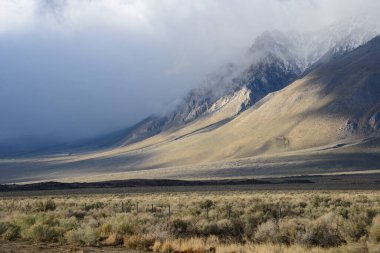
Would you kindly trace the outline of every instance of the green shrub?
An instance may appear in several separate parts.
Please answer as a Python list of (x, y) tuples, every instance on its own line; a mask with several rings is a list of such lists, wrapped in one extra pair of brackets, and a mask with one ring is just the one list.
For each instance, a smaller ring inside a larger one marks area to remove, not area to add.
[(51, 226), (59, 226), (60, 224), (60, 223), (56, 216), (56, 213), (48, 213), (46, 214), (44, 213), (37, 216), (37, 221), (40, 223), (45, 224)]
[(117, 214), (115, 218), (111, 220), (111, 224), (114, 232), (121, 235), (128, 234), (136, 234), (140, 231), (140, 227), (137, 219), (136, 219), (132, 216), (128, 214)]
[(66, 232), (64, 236), (67, 242), (71, 244), (80, 245), (95, 246), (99, 238), (96, 232), (93, 228), (89, 227), (84, 227), (86, 228), (80, 228)]
[(170, 231), (173, 235), (178, 236), (182, 236), (187, 235), (190, 233), (190, 229), (191, 225), (190, 221), (188, 221), (180, 219), (175, 219), (171, 222), (170, 227)]
[(3, 234), (3, 238), (6, 240), (13, 240), (17, 239), (20, 235), (20, 227), (12, 224), (9, 224), (6, 231)]
[(21, 237), (23, 237), (27, 238), (28, 236), (29, 228), (36, 223), (37, 219), (36, 216), (32, 215), (26, 215), (22, 216), (16, 216), (14, 219), (13, 223), (19, 227), (20, 229), (20, 233)]
[(29, 238), (35, 241), (42, 242), (57, 242), (62, 235), (61, 235), (57, 229), (48, 225), (44, 224), (35, 224), (30, 228), (29, 233)]
[(10, 225), (10, 223), (6, 222), (0, 222), (0, 235), (4, 234), (7, 230)]
[(59, 227), (66, 231), (71, 230), (78, 228), (79, 225), (77, 221), (74, 217), (69, 217), (71, 218), (64, 218), (58, 219)]
[(27, 227), (29, 227), (36, 223), (37, 217), (33, 215), (25, 215), (23, 216), (15, 217), (14, 222), (22, 228)]

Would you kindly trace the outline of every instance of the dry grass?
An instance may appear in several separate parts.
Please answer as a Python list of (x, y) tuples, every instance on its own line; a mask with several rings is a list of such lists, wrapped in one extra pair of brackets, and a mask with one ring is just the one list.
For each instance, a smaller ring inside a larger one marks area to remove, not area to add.
[(258, 193), (246, 192), (219, 192), (217, 193), (172, 193), (77, 196), (8, 198), (0, 200), (0, 237), (5, 240), (15, 240), (22, 239), (36, 242), (55, 243), (84, 246), (121, 246), (135, 250), (150, 251), (166, 253), (183, 252), (189, 253), (270, 252), (283, 253), (292, 252), (379, 252), (380, 242), (380, 192), (262, 192)]

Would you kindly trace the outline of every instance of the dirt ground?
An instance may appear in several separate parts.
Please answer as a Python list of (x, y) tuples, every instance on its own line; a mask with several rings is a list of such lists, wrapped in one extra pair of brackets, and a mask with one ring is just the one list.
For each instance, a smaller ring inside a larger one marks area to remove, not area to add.
[(27, 241), (6, 241), (0, 240), (0, 253), (56, 253), (54, 252), (61, 253), (99, 253), (103, 252), (120, 253), (124, 252), (133, 253), (137, 253), (139, 252), (128, 250), (126, 248), (118, 247), (79, 247), (63, 245), (55, 244), (51, 244), (35, 243)]

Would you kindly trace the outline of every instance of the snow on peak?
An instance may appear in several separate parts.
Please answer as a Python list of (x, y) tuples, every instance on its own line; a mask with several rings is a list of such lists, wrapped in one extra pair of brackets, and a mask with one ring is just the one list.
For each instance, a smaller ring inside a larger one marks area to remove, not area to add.
[(276, 30), (265, 32), (257, 38), (252, 46), (249, 50), (250, 57), (255, 61), (261, 61), (266, 55), (271, 54), (282, 60), (285, 64), (290, 61), (294, 61), (299, 68), (303, 71), (311, 66), (327, 54), (335, 55), (350, 51), (364, 44), (376, 36), (380, 34), (380, 22), (373, 23), (374, 19), (368, 18), (355, 18), (338, 22), (318, 31), (306, 33), (290, 32), (284, 33)]

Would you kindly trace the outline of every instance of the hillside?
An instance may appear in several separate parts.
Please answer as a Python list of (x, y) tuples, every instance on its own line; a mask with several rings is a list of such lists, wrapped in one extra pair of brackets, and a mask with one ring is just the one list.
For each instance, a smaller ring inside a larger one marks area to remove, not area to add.
[[(165, 114), (153, 115), (131, 127), (110, 135), (90, 141), (91, 145), (87, 142), (82, 143), (82, 147), (87, 145), (90, 149), (114, 146), (125, 146), (145, 139), (164, 131), (182, 127), (186, 124), (211, 114), (222, 105), (233, 101), (234, 109), (225, 116), (224, 120), (228, 120), (252, 106), (268, 94), (280, 90), (317, 66), (325, 63), (332, 59), (352, 50), (364, 44), (380, 33), (380, 26), (367, 24), (362, 21), (356, 20), (350, 22), (336, 23), (320, 31), (312, 33), (301, 33), (291, 32), (285, 33), (278, 31), (267, 31), (258, 36), (241, 61), (237, 63), (229, 63), (207, 76), (200, 87), (191, 90), (173, 110)], [(235, 96), (242, 93), (247, 94), (237, 101)]]

